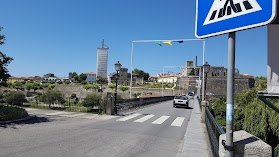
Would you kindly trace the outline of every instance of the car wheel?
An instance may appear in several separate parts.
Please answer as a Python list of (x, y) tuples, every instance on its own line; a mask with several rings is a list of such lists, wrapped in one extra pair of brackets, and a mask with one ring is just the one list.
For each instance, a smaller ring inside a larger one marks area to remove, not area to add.
[(173, 105), (174, 108), (177, 108), (175, 107), (177, 106)]

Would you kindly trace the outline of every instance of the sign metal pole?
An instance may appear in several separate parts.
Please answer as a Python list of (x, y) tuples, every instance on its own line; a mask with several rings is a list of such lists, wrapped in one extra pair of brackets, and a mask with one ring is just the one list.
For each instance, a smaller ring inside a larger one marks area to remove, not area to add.
[(235, 32), (231, 32), (230, 34), (229, 32), (228, 45), (228, 62), (227, 81), (227, 96), (226, 115), (226, 145), (228, 149), (226, 149), (226, 157), (233, 157), (233, 133), (234, 113), (234, 85), (235, 65)]

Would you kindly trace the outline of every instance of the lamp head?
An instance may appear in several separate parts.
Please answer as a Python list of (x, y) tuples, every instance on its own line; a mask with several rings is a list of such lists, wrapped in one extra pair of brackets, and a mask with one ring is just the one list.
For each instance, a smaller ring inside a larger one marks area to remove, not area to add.
[(119, 63), (119, 60), (115, 65), (115, 69), (116, 71), (120, 71), (122, 65)]
[(210, 70), (210, 66), (207, 61), (203, 66), (205, 74), (206, 72), (207, 74)]

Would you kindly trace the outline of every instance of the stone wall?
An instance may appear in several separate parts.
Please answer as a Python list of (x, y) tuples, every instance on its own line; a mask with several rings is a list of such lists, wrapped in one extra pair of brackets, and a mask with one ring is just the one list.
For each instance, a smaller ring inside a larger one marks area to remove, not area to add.
[[(105, 94), (108, 92), (114, 93), (115, 91), (115, 89), (113, 89), (113, 90), (107, 87), (102, 93), (92, 89), (85, 90), (83, 87), (83, 85), (56, 85), (54, 89), (52, 90), (57, 90), (61, 91), (64, 95), (65, 97), (69, 97), (74, 93), (80, 98), (85, 98), (87, 95), (92, 94), (97, 94), (101, 95), (101, 93), (103, 97), (107, 95)], [(162, 96), (162, 89), (160, 88), (147, 88), (133, 87), (132, 89), (132, 93), (141, 93), (141, 96), (148, 94), (150, 94), (158, 96)], [(163, 90), (164, 96), (172, 96), (174, 93), (175, 95), (179, 93), (179, 90), (167, 89), (165, 89)], [(123, 98), (130, 98), (130, 89), (124, 92), (122, 91), (118, 88), (117, 91), (118, 95), (119, 95)], [(45, 89), (43, 90), (37, 90), (37, 92), (43, 92), (49, 89)], [(186, 94), (186, 92), (182, 90), (180, 91), (182, 94)]]
[[(207, 90), (208, 96), (213, 96), (211, 95), (220, 96), (226, 96), (227, 90), (227, 78), (225, 77), (208, 77), (207, 80)], [(255, 81), (253, 78), (235, 78), (235, 94), (239, 94), (244, 90), (246, 90), (254, 87)]]

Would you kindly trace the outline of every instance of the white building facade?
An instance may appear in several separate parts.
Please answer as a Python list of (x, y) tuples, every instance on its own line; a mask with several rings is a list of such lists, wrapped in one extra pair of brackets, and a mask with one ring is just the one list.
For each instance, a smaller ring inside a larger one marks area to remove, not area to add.
[(96, 81), (96, 73), (92, 72), (87, 72), (89, 73), (85, 73), (87, 77), (86, 81), (88, 82), (92, 82), (92, 83)]
[(108, 56), (108, 48), (97, 48), (97, 72), (96, 76), (101, 76), (99, 77), (107, 78), (107, 72)]

